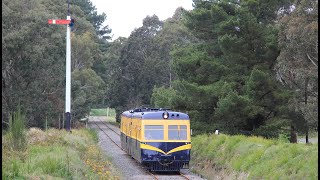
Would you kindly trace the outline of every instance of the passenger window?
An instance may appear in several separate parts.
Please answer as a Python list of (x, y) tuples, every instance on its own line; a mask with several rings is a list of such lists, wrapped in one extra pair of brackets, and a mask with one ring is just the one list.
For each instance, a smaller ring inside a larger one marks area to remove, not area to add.
[(178, 125), (169, 125), (168, 128), (168, 139), (171, 140), (187, 140), (187, 126), (185, 125), (180, 125), (180, 130)]
[(163, 125), (145, 125), (145, 139), (148, 140), (163, 140), (164, 138), (164, 130)]

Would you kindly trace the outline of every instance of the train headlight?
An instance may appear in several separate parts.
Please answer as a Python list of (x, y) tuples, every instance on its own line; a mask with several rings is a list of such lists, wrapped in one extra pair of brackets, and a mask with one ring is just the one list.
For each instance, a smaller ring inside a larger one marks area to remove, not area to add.
[(163, 118), (166, 119), (168, 119), (169, 115), (169, 114), (166, 110), (163, 114)]

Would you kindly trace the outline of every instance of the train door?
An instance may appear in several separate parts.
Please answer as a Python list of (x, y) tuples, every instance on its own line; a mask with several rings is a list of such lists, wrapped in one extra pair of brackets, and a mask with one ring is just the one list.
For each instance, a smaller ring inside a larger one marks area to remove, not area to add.
[(128, 154), (131, 155), (132, 155), (132, 150), (131, 152), (132, 144), (132, 139), (133, 141), (132, 136), (132, 130), (133, 126), (132, 125), (132, 121), (133, 117), (131, 116), (129, 120), (128, 129), (129, 127), (128, 136)]
[(126, 134), (125, 141), (126, 142), (125, 145), (126, 145), (125, 148), (126, 152), (129, 153), (128, 149), (129, 145), (129, 130), (130, 130), (129, 126), (130, 122), (130, 118), (128, 118), (125, 125), (126, 130)]

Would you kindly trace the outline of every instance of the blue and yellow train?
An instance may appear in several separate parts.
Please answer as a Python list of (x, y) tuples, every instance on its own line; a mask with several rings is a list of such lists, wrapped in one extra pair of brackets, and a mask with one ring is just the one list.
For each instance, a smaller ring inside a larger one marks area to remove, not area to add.
[(165, 109), (141, 108), (123, 112), (121, 116), (121, 123), (120, 127), (121, 131), (121, 147), (133, 158), (147, 167), (148, 170), (153, 171), (180, 171), (180, 169), (185, 169), (189, 168), (191, 146), (190, 125), (190, 120), (188, 115), (184, 113), (172, 111)]

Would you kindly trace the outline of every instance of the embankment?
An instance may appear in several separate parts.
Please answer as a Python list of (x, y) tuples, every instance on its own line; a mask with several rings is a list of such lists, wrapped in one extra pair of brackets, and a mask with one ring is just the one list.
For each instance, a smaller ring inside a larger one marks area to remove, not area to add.
[(292, 144), (277, 140), (270, 140), (258, 137), (230, 136), (221, 134), (219, 135), (199, 135), (192, 138), (192, 170), (208, 179), (318, 179), (318, 144)]

